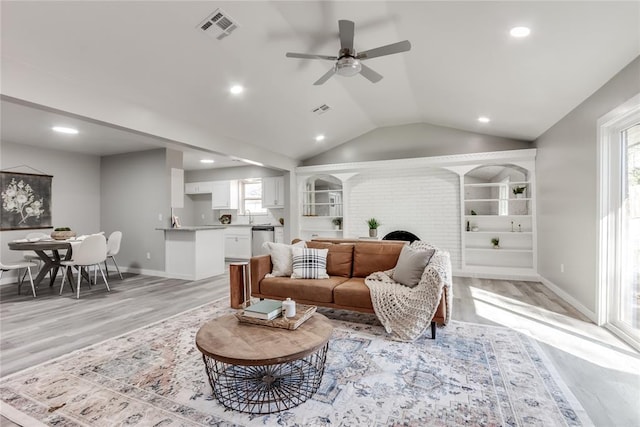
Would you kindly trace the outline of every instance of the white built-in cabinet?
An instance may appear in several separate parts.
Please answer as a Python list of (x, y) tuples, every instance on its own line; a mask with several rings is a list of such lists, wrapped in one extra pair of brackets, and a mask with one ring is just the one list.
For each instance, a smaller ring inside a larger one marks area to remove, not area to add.
[(215, 181), (211, 182), (212, 205), (212, 209), (238, 209), (238, 180), (228, 180), (226, 181)]
[[(534, 173), (532, 165), (529, 169), (520, 165), (507, 164), (503, 165), (481, 165), (466, 172), (462, 177), (462, 214), (463, 270), (480, 273), (499, 273), (517, 275), (534, 275), (536, 270), (536, 249)], [(493, 239), (498, 240), (498, 245), (494, 245)]]
[(225, 244), (225, 259), (247, 259), (251, 258), (251, 253), (252, 249), (251, 242), (251, 235), (252, 229), (249, 226), (245, 227), (228, 227), (224, 230)]
[[(322, 174), (310, 176), (304, 180), (301, 192), (301, 202), (300, 235), (302, 239), (310, 239), (318, 237), (331, 237), (338, 238), (343, 236), (343, 206), (344, 202), (343, 195), (343, 181), (335, 176)], [(340, 221), (339, 226), (333, 223)]]
[(284, 190), (284, 177), (281, 176), (277, 177), (262, 177), (262, 206), (265, 208), (284, 208), (285, 203)]
[(212, 192), (212, 182), (194, 182), (190, 183), (186, 183), (184, 186), (184, 194), (207, 194)]

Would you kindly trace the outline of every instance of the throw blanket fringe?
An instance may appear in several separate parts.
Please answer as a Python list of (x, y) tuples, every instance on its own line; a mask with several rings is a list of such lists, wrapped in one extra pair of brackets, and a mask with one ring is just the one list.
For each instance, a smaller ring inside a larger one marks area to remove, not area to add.
[(392, 279), (393, 269), (387, 271), (371, 273), (364, 281), (370, 290), (374, 311), (387, 332), (400, 341), (410, 342), (421, 336), (429, 328), (443, 293), (447, 299), (447, 312), (445, 318), (445, 325), (449, 321), (452, 301), (451, 282), (451, 264), (448, 252), (442, 251), (424, 242), (416, 241), (411, 244), (412, 248), (418, 250), (425, 249), (435, 249), (436, 251), (423, 273), (419, 284), (412, 288), (400, 284)]

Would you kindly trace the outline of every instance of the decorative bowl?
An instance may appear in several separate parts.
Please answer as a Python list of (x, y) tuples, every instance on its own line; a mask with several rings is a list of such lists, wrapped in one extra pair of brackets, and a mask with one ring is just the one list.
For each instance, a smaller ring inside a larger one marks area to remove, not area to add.
[(53, 231), (50, 235), (52, 239), (57, 240), (66, 240), (68, 239), (76, 236), (76, 233), (73, 231)]

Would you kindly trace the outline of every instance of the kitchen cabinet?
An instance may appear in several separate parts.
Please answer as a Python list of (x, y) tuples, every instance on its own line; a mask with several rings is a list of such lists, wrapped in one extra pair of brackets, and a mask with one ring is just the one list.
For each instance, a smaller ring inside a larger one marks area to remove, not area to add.
[(186, 183), (184, 186), (184, 190), (185, 194), (206, 194), (212, 192), (212, 182), (194, 182), (190, 183)]
[(230, 181), (215, 181), (211, 182), (212, 205), (212, 209), (238, 209), (238, 184), (237, 180), (232, 180)]
[(223, 247), (224, 230), (222, 226), (198, 226), (194, 227), (168, 228), (156, 229), (164, 231), (165, 237), (165, 270), (168, 277), (186, 280), (198, 280), (223, 274), (225, 270)]
[(227, 227), (224, 232), (225, 242), (225, 259), (250, 259), (252, 250), (251, 243), (251, 238), (252, 228), (249, 226), (245, 227)]
[(265, 208), (284, 208), (285, 203), (284, 196), (284, 177), (280, 176), (281, 177), (262, 177), (262, 206)]

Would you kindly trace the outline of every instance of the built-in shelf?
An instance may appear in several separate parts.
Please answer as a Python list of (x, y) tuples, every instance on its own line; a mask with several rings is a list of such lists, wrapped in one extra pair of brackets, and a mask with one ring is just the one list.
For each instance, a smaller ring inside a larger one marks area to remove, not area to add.
[[(463, 178), (463, 197), (461, 205), (463, 256), (462, 269), (476, 273), (482, 273), (518, 275), (531, 275), (535, 270), (536, 260), (535, 223), (534, 178), (533, 173), (534, 161), (523, 165), (481, 166), (466, 172)], [(500, 248), (493, 248), (491, 241), (494, 237), (500, 239)], [(517, 187), (525, 187), (524, 192), (516, 195), (512, 191)], [(478, 231), (466, 230), (477, 226)]]
[(509, 248), (501, 247), (497, 249), (490, 247), (468, 247), (465, 249), (469, 250), (478, 251), (493, 251), (510, 252), (531, 253), (532, 253), (532, 249), (513, 249)]
[(482, 230), (478, 231), (466, 231), (467, 234), (511, 234), (515, 235), (520, 234), (527, 234), (531, 235), (533, 233), (530, 231), (520, 231), (500, 230)]

